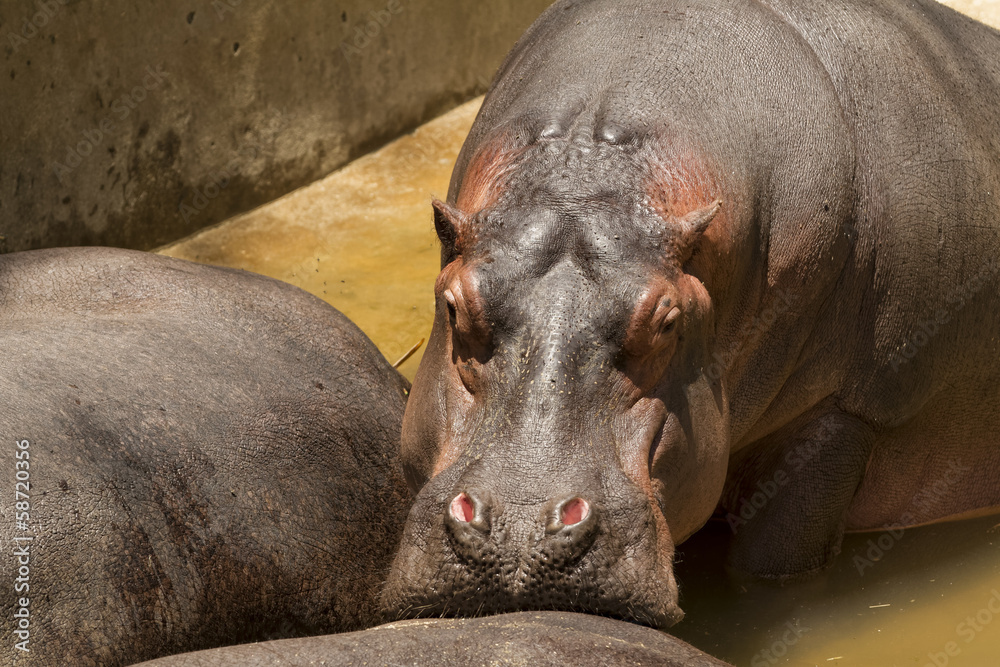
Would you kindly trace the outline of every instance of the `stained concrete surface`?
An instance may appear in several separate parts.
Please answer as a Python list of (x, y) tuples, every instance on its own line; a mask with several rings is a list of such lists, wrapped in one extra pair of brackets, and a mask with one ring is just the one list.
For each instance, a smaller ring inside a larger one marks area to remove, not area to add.
[[(0, 36), (5, 64), (0, 79), (0, 252), (64, 245), (99, 244), (146, 249), (162, 244), (269, 201), (310, 182), (484, 89), (502, 57), (522, 31), (546, 6), (549, 0), (508, 0), (486, 3), (445, 0), (339, 0), (333, 4), (310, 0), (289, 5), (223, 0), (208, 2), (83, 3), (78, 0), (14, 0), (0, 4)], [(996, 0), (949, 0), (945, 3), (995, 26), (1000, 25)]]
[(546, 0), (498, 0), (484, 3), (461, 0), (302, 0), (294, 3), (205, 0), (82, 2), (76, 0), (6, 0), (0, 4), (0, 41), (4, 66), (0, 72), (0, 252), (66, 245), (107, 245), (146, 249), (166, 243), (303, 186), (442, 112), (484, 91), (497, 66), (518, 36), (550, 2)]

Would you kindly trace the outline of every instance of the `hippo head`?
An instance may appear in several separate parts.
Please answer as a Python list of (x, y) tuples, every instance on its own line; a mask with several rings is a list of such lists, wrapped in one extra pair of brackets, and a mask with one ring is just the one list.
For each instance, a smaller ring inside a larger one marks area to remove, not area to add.
[(430, 342), (414, 382), (403, 423), (402, 454), (408, 482), (419, 492), (381, 602), (388, 616), (468, 615), (539, 609), (573, 610), (622, 618), (666, 628), (681, 618), (672, 566), (674, 544), (699, 528), (714, 510), (725, 479), (728, 451), (725, 435), (726, 408), (718, 382), (707, 373), (714, 315), (706, 287), (687, 267), (722, 206), (704, 187), (679, 187), (676, 175), (661, 179), (650, 160), (616, 146), (548, 140), (502, 155), (487, 147), (468, 169), (454, 204), (434, 202), (435, 225), (442, 244), (442, 270), (435, 284), (436, 317)]

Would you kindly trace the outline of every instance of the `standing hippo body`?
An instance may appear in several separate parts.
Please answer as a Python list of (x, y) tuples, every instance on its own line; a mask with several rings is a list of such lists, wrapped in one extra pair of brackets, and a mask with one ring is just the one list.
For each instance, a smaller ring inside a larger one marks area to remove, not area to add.
[[(435, 223), (443, 246), (434, 329), (405, 413), (401, 454), (411, 488), (420, 490), (383, 596), (386, 611), (407, 615), (555, 608), (599, 612), (666, 627), (680, 617), (671, 563), (673, 549), (722, 507), (735, 530), (729, 561), (734, 571), (779, 580), (820, 570), (837, 554), (843, 531), (907, 525), (995, 510), (1000, 503), (998, 253), (1000, 249), (1000, 34), (932, 1), (861, 2), (595, 0), (556, 2), (528, 31), (503, 64), (457, 161), (447, 203), (435, 202)], [(920, 496), (933, 483), (933, 503)]]
[[(9, 495), (0, 506), (0, 539), (28, 551), (16, 564), (6, 546), (2, 569), (5, 588), (22, 578), (15, 596), (8, 587), (0, 597), (3, 655), (17, 665), (123, 665), (172, 653), (273, 637), (358, 629), (376, 623), (377, 601), (410, 505), (398, 458), (398, 445), (407, 385), (356, 327), (324, 302), (294, 287), (261, 276), (129, 251), (106, 249), (60, 249), (0, 256), (0, 467)], [(15, 468), (28, 497), (25, 506), (14, 507)]]

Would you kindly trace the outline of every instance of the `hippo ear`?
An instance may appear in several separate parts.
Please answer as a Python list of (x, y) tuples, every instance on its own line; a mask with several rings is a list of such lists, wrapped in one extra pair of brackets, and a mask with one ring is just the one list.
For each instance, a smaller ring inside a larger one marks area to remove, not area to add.
[(723, 203), (721, 199), (716, 199), (713, 203), (690, 212), (684, 216), (678, 221), (680, 226), (679, 255), (682, 263), (691, 257), (696, 250), (703, 234), (721, 209)]
[(445, 263), (450, 262), (459, 252), (459, 240), (462, 235), (462, 231), (468, 223), (467, 215), (452, 205), (434, 198), (432, 203), (434, 210), (434, 222), (436, 231), (442, 246), (442, 257)]

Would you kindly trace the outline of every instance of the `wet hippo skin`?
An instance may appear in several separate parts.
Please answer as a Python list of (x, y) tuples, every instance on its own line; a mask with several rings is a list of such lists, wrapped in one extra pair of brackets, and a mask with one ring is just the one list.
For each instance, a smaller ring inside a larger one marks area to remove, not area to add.
[[(534, 609), (585, 610), (666, 628), (681, 618), (672, 565), (673, 549), (718, 512), (734, 527), (727, 568), (742, 576), (779, 582), (817, 574), (837, 557), (845, 530), (876, 530), (996, 512), (1000, 506), (1000, 289), (1000, 33), (929, 0), (802, 2), (794, 0), (559, 0), (527, 31), (503, 63), (456, 163), (447, 200), (433, 205), (442, 251), (434, 327), (405, 412), (402, 460), (416, 499), (382, 602), (390, 617), (464, 615)], [(931, 511), (920, 511), (914, 499), (938, 481), (945, 487)]]
[[(172, 653), (255, 640), (358, 629), (377, 623), (375, 601), (400, 534), (409, 499), (398, 463), (398, 436), (408, 385), (358, 329), (333, 308), (297, 288), (261, 276), (130, 251), (86, 247), (0, 255), (0, 474), (13, 481), (16, 469), (30, 473), (28, 529), (15, 526), (13, 495), (0, 506), (0, 539), (30, 536), (26, 592), (0, 595), (0, 635), (13, 638), (15, 600), (29, 599), (28, 654), (6, 644), (1, 655), (31, 666), (123, 665)], [(4, 580), (12, 587), (11, 558), (3, 558)]]
[(726, 667), (724, 663), (667, 634), (633, 624), (602, 617), (563, 612), (522, 612), (475, 619), (436, 619), (401, 621), (362, 631), (329, 636), (291, 639), (217, 649), (163, 658), (142, 664), (146, 667), (270, 667), (320, 665), (433, 665), (442, 667), (519, 666), (597, 666)]

